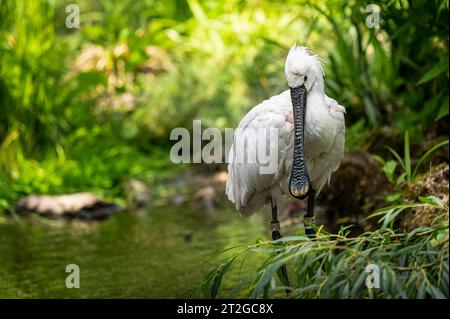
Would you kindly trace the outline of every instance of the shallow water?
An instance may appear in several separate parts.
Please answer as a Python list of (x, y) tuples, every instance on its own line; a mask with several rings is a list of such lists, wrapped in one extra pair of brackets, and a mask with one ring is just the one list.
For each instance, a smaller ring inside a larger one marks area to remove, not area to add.
[[(218, 265), (226, 256), (211, 257), (214, 253), (230, 246), (251, 243), (259, 236), (269, 239), (270, 233), (266, 217), (262, 215), (256, 215), (249, 218), (241, 218), (236, 212), (229, 210), (218, 211), (212, 215), (208, 215), (194, 208), (184, 207), (167, 207), (154, 209), (148, 212), (134, 212), (118, 214), (107, 221), (99, 223), (31, 221), (26, 219), (19, 223), (0, 224), (0, 298), (142, 298), (160, 298), (189, 297), (192, 289), (196, 288), (208, 272)], [(80, 289), (66, 289), (66, 268), (67, 264), (77, 264), (80, 269)], [(224, 277), (224, 285), (228, 287), (238, 277), (237, 274)], [(246, 268), (252, 267), (251, 262), (246, 262)]]

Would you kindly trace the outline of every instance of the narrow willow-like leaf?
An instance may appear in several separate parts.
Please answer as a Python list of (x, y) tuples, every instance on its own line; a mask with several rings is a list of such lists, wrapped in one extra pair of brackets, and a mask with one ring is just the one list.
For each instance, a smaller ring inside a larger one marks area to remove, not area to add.
[(420, 166), (433, 152), (449, 143), (449, 140), (445, 140), (437, 144), (432, 147), (420, 158), (418, 162), (415, 166), (413, 174), (413, 177), (415, 177), (417, 173), (417, 171)]
[(231, 265), (234, 260), (235, 260), (236, 256), (233, 256), (226, 261), (221, 265), (218, 268), (213, 275), (210, 282), (209, 289), (209, 298), (214, 298), (216, 297), (220, 287), (222, 280), (223, 277), (226, 272)]
[(407, 131), (405, 131), (404, 142), (404, 160), (405, 170), (407, 177), (408, 182), (409, 184), (412, 180), (411, 169), (412, 171), (411, 164), (410, 144), (409, 136), (409, 132)]
[(417, 85), (420, 85), (425, 83), (435, 78), (447, 70), (448, 73), (448, 59), (445, 58), (441, 60), (437, 64), (430, 69), (421, 77), (417, 83)]

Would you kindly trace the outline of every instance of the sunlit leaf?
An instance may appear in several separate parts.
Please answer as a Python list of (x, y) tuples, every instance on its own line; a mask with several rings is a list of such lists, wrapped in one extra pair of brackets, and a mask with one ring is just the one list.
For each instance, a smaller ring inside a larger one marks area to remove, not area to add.
[(443, 208), (445, 207), (445, 203), (440, 199), (432, 195), (428, 195), (430, 196), (419, 196), (418, 198), (421, 202), (429, 204), (433, 206)]

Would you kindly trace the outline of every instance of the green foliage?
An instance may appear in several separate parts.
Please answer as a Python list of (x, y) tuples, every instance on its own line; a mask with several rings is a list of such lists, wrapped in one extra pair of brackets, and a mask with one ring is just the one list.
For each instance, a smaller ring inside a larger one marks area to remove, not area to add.
[(394, 179), (394, 174), (398, 164), (397, 161), (392, 160), (386, 161), (381, 157), (377, 155), (373, 155), (374, 159), (382, 165), (382, 170), (384, 173), (389, 182), (392, 183)]
[(439, 63), (434, 66), (424, 74), (420, 80), (418, 81), (417, 85), (420, 85), (438, 77), (441, 73), (443, 73), (448, 70), (448, 59), (442, 58)]
[(169, 158), (165, 156), (167, 150), (154, 147), (151, 154), (138, 153), (134, 147), (121, 144), (109, 144), (97, 145), (96, 140), (107, 138), (98, 129), (93, 131), (79, 130), (69, 137), (70, 144), (66, 145), (66, 149), (59, 147), (55, 155), (49, 156), (40, 161), (24, 157), (20, 150), (17, 154), (16, 163), (11, 172), (12, 176), (7, 180), (0, 179), (0, 209), (9, 209), (11, 203), (23, 196), (30, 194), (53, 194), (68, 193), (80, 191), (91, 191), (105, 198), (124, 198), (124, 185), (130, 178), (138, 177), (153, 187), (155, 192), (162, 178), (176, 175), (182, 167), (173, 168)]
[(2, 1), (1, 20), (5, 17), (11, 15), (15, 19), (6, 19), (0, 31), (0, 100), (0, 139), (13, 132), (17, 132), (22, 148), (29, 154), (57, 142), (63, 128), (67, 125), (62, 106), (67, 102), (64, 90), (60, 90), (60, 80), (65, 71), (65, 64), (53, 63), (66, 53), (63, 44), (57, 40), (52, 22), (54, 17), (51, 3), (44, 1), (24, 1), (18, 2)]
[[(286, 89), (283, 66), (288, 48), (295, 43), (310, 47), (325, 63), (327, 93), (346, 107), (347, 149), (362, 147), (380, 126), (392, 126), (399, 135), (405, 133), (403, 157), (391, 148), (395, 160), (377, 157), (388, 180), (396, 184), (412, 183), (423, 165), (434, 151), (448, 144), (447, 139), (426, 150), (416, 161), (410, 149), (409, 133), (418, 140), (432, 128), (440, 135), (445, 130), (449, 107), (448, 84), (448, 0), (381, 1), (381, 27), (371, 29), (366, 26), (366, 2), (358, 0), (346, 1), (217, 1), (180, 0), (156, 1), (77, 0), (81, 10), (81, 29), (68, 29), (65, 25), (67, 1), (44, 0), (26, 1), (2, 0), (0, 4), (0, 211), (11, 210), (11, 204), (20, 197), (31, 193), (48, 194), (89, 190), (111, 198), (122, 197), (122, 185), (129, 178), (138, 176), (159, 191), (163, 177), (174, 176), (183, 167), (170, 165), (168, 155), (170, 129), (179, 126), (190, 128), (193, 119), (202, 119), (204, 126), (234, 127), (249, 108), (265, 99)], [(321, 232), (315, 242), (302, 236), (288, 237), (276, 243), (261, 241), (244, 249), (211, 272), (197, 292), (212, 298), (220, 295), (224, 277), (240, 258), (253, 254), (264, 258), (260, 268), (228, 292), (230, 296), (242, 295), (256, 297), (284, 296), (284, 286), (277, 284), (276, 272), (286, 262), (295, 275), (290, 297), (370, 297), (448, 297), (448, 251), (441, 246), (448, 245), (448, 224), (440, 223), (407, 234), (393, 230), (395, 218), (411, 207), (426, 205), (448, 210), (436, 197), (419, 197), (420, 203), (390, 206), (373, 214), (380, 217), (381, 229), (353, 239), (346, 228), (336, 235)], [(382, 270), (382, 289), (364, 290), (365, 267), (370, 262), (379, 264)], [(390, 204), (402, 201), (398, 191), (385, 198)]]
[[(120, 182), (138, 171), (151, 176), (162, 172), (153, 162), (165, 162), (171, 128), (180, 126), (191, 128), (192, 119), (202, 119), (204, 126), (235, 127), (242, 116), (250, 107), (287, 88), (282, 66), (288, 49), (294, 43), (308, 46), (321, 57), (325, 64), (327, 93), (347, 107), (347, 148), (361, 147), (379, 125), (390, 125), (402, 133), (407, 128), (419, 138), (436, 121), (443, 124), (448, 114), (448, 1), (416, 1), (413, 6), (404, 1), (387, 1), (379, 4), (382, 12), (380, 29), (366, 27), (366, 3), (362, 1), (302, 2), (291, 0), (284, 2), (227, 0), (222, 2), (189, 0), (149, 1), (79, 0), (81, 29), (69, 29), (65, 26), (66, 6), (72, 1), (23, 1), (3, 0), (0, 4), (0, 173), (2, 208), (19, 196), (33, 192), (51, 192), (91, 188), (111, 190), (111, 196), (117, 195)], [(384, 171), (392, 180), (396, 167), (389, 161)], [(410, 181), (418, 171), (412, 167), (404, 178)], [(115, 164), (108, 152), (120, 153)], [(145, 163), (136, 170), (133, 158)]]
[(370, 136), (373, 131), (367, 127), (365, 119), (361, 119), (346, 129), (346, 133), (345, 144), (347, 149), (364, 148), (364, 144)]
[[(351, 237), (349, 227), (344, 227), (335, 235), (327, 233), (319, 228), (316, 240), (311, 240), (304, 236), (292, 236), (283, 238), (274, 242), (262, 242), (244, 247), (236, 247), (240, 250), (210, 273), (195, 292), (210, 297), (243, 297), (258, 298), (262, 297), (299, 298), (448, 298), (448, 265), (449, 261), (448, 248), (448, 220), (441, 214), (430, 227), (420, 227), (411, 232), (396, 231), (392, 227), (396, 217), (408, 208), (426, 206), (432, 206), (448, 212), (448, 207), (435, 197), (423, 197), (419, 203), (390, 206), (376, 212), (370, 217), (381, 216), (382, 227), (374, 232), (367, 232), (357, 237)], [(233, 263), (241, 258), (245, 259), (249, 255), (256, 255), (262, 260), (258, 269), (245, 277), (232, 289), (220, 292), (220, 282)], [(368, 275), (365, 268), (370, 264), (375, 264), (380, 268), (380, 288), (366, 288), (365, 281)], [(287, 287), (276, 280), (276, 271), (284, 264), (288, 264), (291, 286)], [(286, 297), (285, 288), (290, 288), (290, 292)]]
[(397, 185), (405, 181), (409, 184), (413, 183), (417, 175), (419, 168), (423, 163), (433, 152), (449, 143), (449, 140), (445, 140), (436, 144), (425, 152), (419, 159), (416, 165), (412, 168), (411, 159), (409, 132), (406, 130), (404, 138), (404, 156), (403, 158), (393, 149), (389, 147), (388, 148), (398, 162), (389, 161), (385, 162), (381, 157), (377, 156), (376, 158), (383, 166), (383, 171), (386, 175), (387, 179), (392, 182), (397, 163), (402, 167), (403, 171), (397, 179)]
[[(380, 27), (371, 29), (366, 26), (367, 14), (365, 10), (367, 3), (360, 1), (340, 2), (312, 5), (331, 25), (333, 31), (326, 34), (335, 38), (332, 47), (328, 47), (327, 86), (332, 96), (338, 97), (344, 104), (353, 108), (351, 116), (359, 117), (364, 113), (370, 125), (375, 126), (381, 123), (391, 123), (393, 119), (400, 132), (413, 125), (423, 125), (448, 114), (448, 39), (448, 0), (432, 1), (415, 1), (414, 5), (406, 1), (384, 1), (377, 3), (380, 9)], [(431, 101), (426, 106), (423, 101)]]
[(388, 228), (386, 227), (394, 228), (394, 222), (397, 216), (405, 210), (408, 209), (421, 207), (429, 205), (437, 208), (444, 209), (448, 209), (448, 207), (438, 198), (434, 196), (430, 195), (425, 197), (419, 197), (420, 203), (416, 203), (398, 204), (386, 207), (378, 210), (372, 214), (367, 217), (367, 219), (375, 217), (382, 215), (382, 218), (377, 222), (382, 223), (382, 228)]

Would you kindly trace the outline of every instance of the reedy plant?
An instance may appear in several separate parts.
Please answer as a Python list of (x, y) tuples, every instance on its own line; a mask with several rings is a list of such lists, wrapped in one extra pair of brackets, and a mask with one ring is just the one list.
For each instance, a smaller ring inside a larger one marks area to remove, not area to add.
[[(228, 248), (226, 252), (237, 250), (218, 267), (209, 273), (204, 280), (194, 292), (194, 296), (202, 295), (212, 298), (218, 297), (286, 298), (448, 298), (449, 273), (448, 234), (448, 220), (444, 217), (448, 212), (448, 207), (436, 198), (431, 196), (422, 198), (420, 203), (392, 206), (375, 212), (372, 217), (381, 216), (381, 227), (376, 231), (364, 233), (357, 237), (351, 237), (350, 227), (342, 227), (338, 234), (329, 234), (321, 228), (317, 229), (317, 240), (311, 240), (304, 236), (289, 236), (276, 241), (259, 242), (255, 244)], [(399, 214), (410, 207), (433, 206), (441, 211), (429, 227), (421, 227), (409, 232), (393, 229), (393, 222)], [(258, 255), (262, 260), (258, 270), (240, 279), (234, 287), (225, 291), (220, 290), (222, 280), (240, 259), (243, 264), (249, 255)], [(380, 288), (367, 288), (365, 282), (368, 274), (365, 267), (370, 264), (376, 264), (380, 271)], [(291, 282), (290, 288), (285, 286), (277, 275), (282, 264), (287, 264)], [(286, 287), (292, 291), (285, 295)]]

